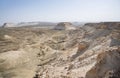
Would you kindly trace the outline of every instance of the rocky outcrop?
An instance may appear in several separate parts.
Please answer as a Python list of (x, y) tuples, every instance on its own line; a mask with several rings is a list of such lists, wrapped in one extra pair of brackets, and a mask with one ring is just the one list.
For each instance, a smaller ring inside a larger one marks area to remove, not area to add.
[(76, 28), (71, 24), (73, 23), (67, 22), (60, 22), (62, 23), (58, 23), (56, 27), (53, 29), (62, 30), (75, 30)]
[(90, 70), (87, 72), (86, 77), (87, 78), (119, 78), (120, 76), (120, 71), (119, 73), (120, 69), (120, 65), (119, 67), (120, 61), (120, 48), (116, 48), (118, 49), (112, 49), (105, 52), (99, 54), (97, 58), (97, 62), (95, 66)]

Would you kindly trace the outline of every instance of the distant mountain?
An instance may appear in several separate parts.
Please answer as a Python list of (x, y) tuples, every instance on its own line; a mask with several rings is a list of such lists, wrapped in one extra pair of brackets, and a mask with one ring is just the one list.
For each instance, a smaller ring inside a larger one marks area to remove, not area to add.
[(5, 23), (1, 26), (4, 28), (11, 27), (15, 27), (17, 26), (13, 23)]
[(74, 25), (73, 27), (73, 24), (69, 22), (61, 22), (57, 24), (54, 29), (61, 30), (75, 30), (76, 29)]
[(19, 26), (52, 26), (56, 25), (56, 23), (48, 22), (23, 22), (16, 24)]
[(5, 23), (1, 26), (4, 28), (9, 27), (34, 27), (47, 28), (52, 28), (56, 26), (57, 24), (58, 23), (46, 22), (22, 22), (17, 24), (11, 23)]
[(75, 26), (82, 26), (86, 23), (84, 22), (73, 22), (71, 23)]

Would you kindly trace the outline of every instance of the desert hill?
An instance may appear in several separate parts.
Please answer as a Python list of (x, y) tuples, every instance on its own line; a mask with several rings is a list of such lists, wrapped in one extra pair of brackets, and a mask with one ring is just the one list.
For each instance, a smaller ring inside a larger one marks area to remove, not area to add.
[(73, 23), (67, 22), (60, 22), (62, 23), (58, 23), (55, 27), (54, 29), (61, 30), (75, 30), (77, 28), (71, 24)]
[[(25, 27), (14, 27), (0, 28), (0, 78), (120, 78), (120, 65), (119, 67), (120, 61), (120, 22), (102, 22), (100, 23), (88, 23), (83, 26), (73, 30), (62, 30), (37, 28)], [(66, 24), (71, 25), (71, 22)], [(57, 26), (61, 26), (61, 23), (58, 25)]]

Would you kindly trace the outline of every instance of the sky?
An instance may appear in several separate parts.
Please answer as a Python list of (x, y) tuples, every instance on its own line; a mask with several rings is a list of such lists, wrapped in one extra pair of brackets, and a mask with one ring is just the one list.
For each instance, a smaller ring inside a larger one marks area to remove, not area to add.
[(2, 24), (6, 22), (10, 22), (14, 23), (23, 22), (42, 21), (52, 22), (69, 21), (86, 22), (95, 22), (112, 21), (120, 21), (120, 0), (0, 0), (0, 24)]

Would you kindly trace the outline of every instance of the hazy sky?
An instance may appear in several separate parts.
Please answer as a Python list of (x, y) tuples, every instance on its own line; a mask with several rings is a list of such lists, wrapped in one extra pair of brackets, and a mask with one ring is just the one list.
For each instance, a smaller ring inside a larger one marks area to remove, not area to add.
[(16, 22), (39, 21), (60, 22), (58, 21), (71, 21), (88, 22), (101, 21), (120, 21), (120, 0), (0, 0), (0, 24), (6, 22)]

